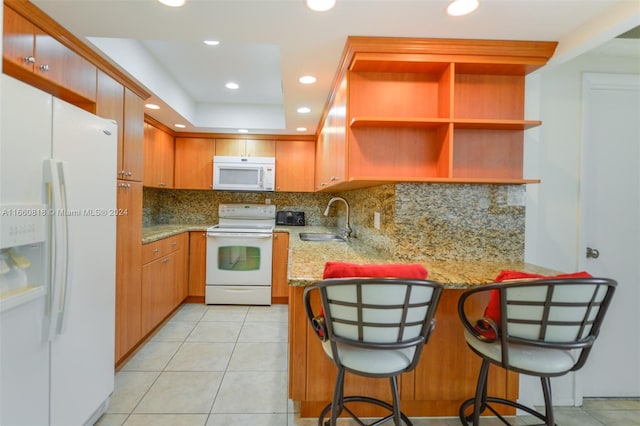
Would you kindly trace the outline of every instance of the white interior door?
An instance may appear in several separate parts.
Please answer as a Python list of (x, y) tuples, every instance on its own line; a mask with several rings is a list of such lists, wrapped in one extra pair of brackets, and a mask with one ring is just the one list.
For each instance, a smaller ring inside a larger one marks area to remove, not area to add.
[[(587, 363), (577, 375), (578, 403), (582, 397), (640, 396), (640, 390), (640, 75), (608, 74), (585, 74), (583, 78), (583, 148), (581, 200), (580, 267), (596, 276), (610, 277), (618, 281), (618, 286), (599, 337)], [(598, 257), (587, 257), (587, 247), (597, 250)]]

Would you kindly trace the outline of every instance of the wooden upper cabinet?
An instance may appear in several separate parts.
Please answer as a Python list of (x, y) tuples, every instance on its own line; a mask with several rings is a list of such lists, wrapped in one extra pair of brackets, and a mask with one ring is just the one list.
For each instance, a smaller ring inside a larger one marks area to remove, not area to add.
[(346, 152), (346, 118), (345, 114), (347, 103), (347, 82), (345, 78), (340, 85), (331, 103), (328, 114), (325, 119), (316, 147), (316, 166), (315, 189), (322, 190), (330, 186), (335, 185), (344, 181), (347, 175)]
[(122, 179), (143, 182), (144, 131), (144, 100), (127, 88), (124, 89), (124, 106), (122, 160), (121, 168), (119, 168), (119, 175)]
[(124, 87), (102, 71), (98, 71), (97, 80), (96, 115), (114, 121), (118, 124), (118, 128), (117, 171), (118, 179), (124, 179), (123, 168), (124, 146), (123, 147), (124, 137)]
[(314, 192), (315, 148), (315, 142), (311, 140), (278, 140), (276, 143), (276, 191), (283, 192)]
[(142, 182), (143, 134), (143, 122), (144, 118), (143, 101), (139, 97), (109, 76), (101, 71), (98, 72), (96, 115), (116, 121), (118, 125), (117, 178), (125, 180)]
[(35, 37), (36, 27), (12, 9), (5, 6), (3, 10), (3, 63), (9, 62), (23, 68), (29, 72), (33, 72), (35, 60)]
[(96, 75), (97, 69), (94, 65), (33, 24), (9, 7), (5, 6), (3, 22), (3, 55), (5, 72), (49, 92), (58, 97), (83, 106), (83, 102), (96, 102)]
[(213, 175), (213, 157), (215, 153), (215, 139), (206, 138), (175, 137), (174, 182), (174, 188), (181, 189), (212, 189)]
[(167, 188), (173, 188), (174, 154), (174, 139), (172, 135), (148, 123), (144, 123), (144, 186), (150, 187)]
[(527, 120), (524, 116), (525, 75), (544, 65), (554, 52), (557, 42), (547, 42), (350, 37), (333, 87), (331, 108), (338, 104), (336, 100), (346, 84), (347, 99), (342, 111), (347, 120), (344, 127), (331, 118), (331, 109), (327, 113), (318, 143), (317, 155), (336, 155), (331, 145), (342, 138), (345, 144), (344, 154), (338, 153), (337, 158), (344, 158), (344, 176), (330, 174), (331, 162), (324, 158), (317, 158), (317, 190), (345, 190), (388, 182), (417, 182), (517, 184), (539, 182), (523, 177), (524, 131), (541, 124), (539, 120)]
[(260, 157), (275, 157), (275, 141), (273, 140), (232, 139), (216, 139), (215, 155), (224, 156)]

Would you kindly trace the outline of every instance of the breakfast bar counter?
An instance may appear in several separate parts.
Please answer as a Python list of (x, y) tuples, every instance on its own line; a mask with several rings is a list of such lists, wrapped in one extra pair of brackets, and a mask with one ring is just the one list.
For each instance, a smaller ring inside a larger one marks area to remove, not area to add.
[[(288, 232), (290, 236), (288, 270), (290, 286), (307, 286), (322, 278), (324, 266), (327, 261), (337, 261), (355, 263), (409, 263), (382, 256), (357, 238), (350, 238), (348, 242), (318, 242), (302, 241), (299, 237), (300, 232), (311, 233), (332, 233), (336, 230), (318, 226), (308, 226), (304, 227), (276, 227), (276, 232)], [(559, 272), (538, 266), (522, 262), (461, 261), (442, 260), (444, 261), (415, 261), (422, 264), (428, 270), (428, 279), (440, 282), (447, 288), (467, 288), (474, 285), (491, 283), (501, 270), (515, 270), (524, 272), (551, 275)]]
[[(436, 327), (424, 350), (417, 368), (399, 378), (402, 411), (410, 417), (442, 417), (457, 416), (460, 403), (474, 395), (480, 361), (466, 345), (457, 312), (457, 302), (462, 292), (468, 287), (492, 282), (501, 270), (509, 269), (541, 274), (554, 274), (558, 272), (526, 263), (472, 262), (458, 261), (421, 262), (428, 271), (428, 279), (443, 283), (445, 287), (436, 314)], [(325, 261), (336, 261), (359, 263), (410, 263), (382, 257), (354, 238), (346, 242), (315, 242), (301, 241), (298, 234), (302, 232), (331, 232), (323, 227), (277, 227), (275, 231), (290, 232), (289, 261), (289, 398), (300, 403), (301, 417), (316, 417), (331, 399), (337, 370), (325, 354), (318, 339), (309, 327), (303, 304), (303, 293), (305, 287), (322, 278)], [(345, 382), (345, 394), (370, 396), (391, 401), (388, 380), (367, 378), (347, 374)], [(518, 399), (518, 374), (495, 368), (490, 371), (489, 394), (513, 400)], [(472, 308), (473, 314), (482, 315), (487, 300), (478, 300)], [(373, 407), (365, 407), (364, 415), (382, 414)], [(320, 312), (320, 302), (319, 298), (311, 301), (315, 312)], [(513, 409), (506, 408), (500, 413), (514, 415)]]

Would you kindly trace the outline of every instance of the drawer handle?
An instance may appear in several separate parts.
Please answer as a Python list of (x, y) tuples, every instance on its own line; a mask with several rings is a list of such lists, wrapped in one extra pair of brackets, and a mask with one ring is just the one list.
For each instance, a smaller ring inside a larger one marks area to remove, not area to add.
[(159, 248), (156, 248), (151, 251), (155, 254), (156, 254), (160, 251)]

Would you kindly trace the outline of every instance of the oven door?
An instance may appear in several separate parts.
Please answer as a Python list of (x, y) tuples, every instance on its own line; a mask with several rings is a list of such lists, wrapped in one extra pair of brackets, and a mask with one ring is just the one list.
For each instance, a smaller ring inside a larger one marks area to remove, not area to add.
[(209, 231), (207, 235), (206, 274), (206, 285), (249, 286), (270, 286), (272, 269), (272, 233), (226, 232)]

